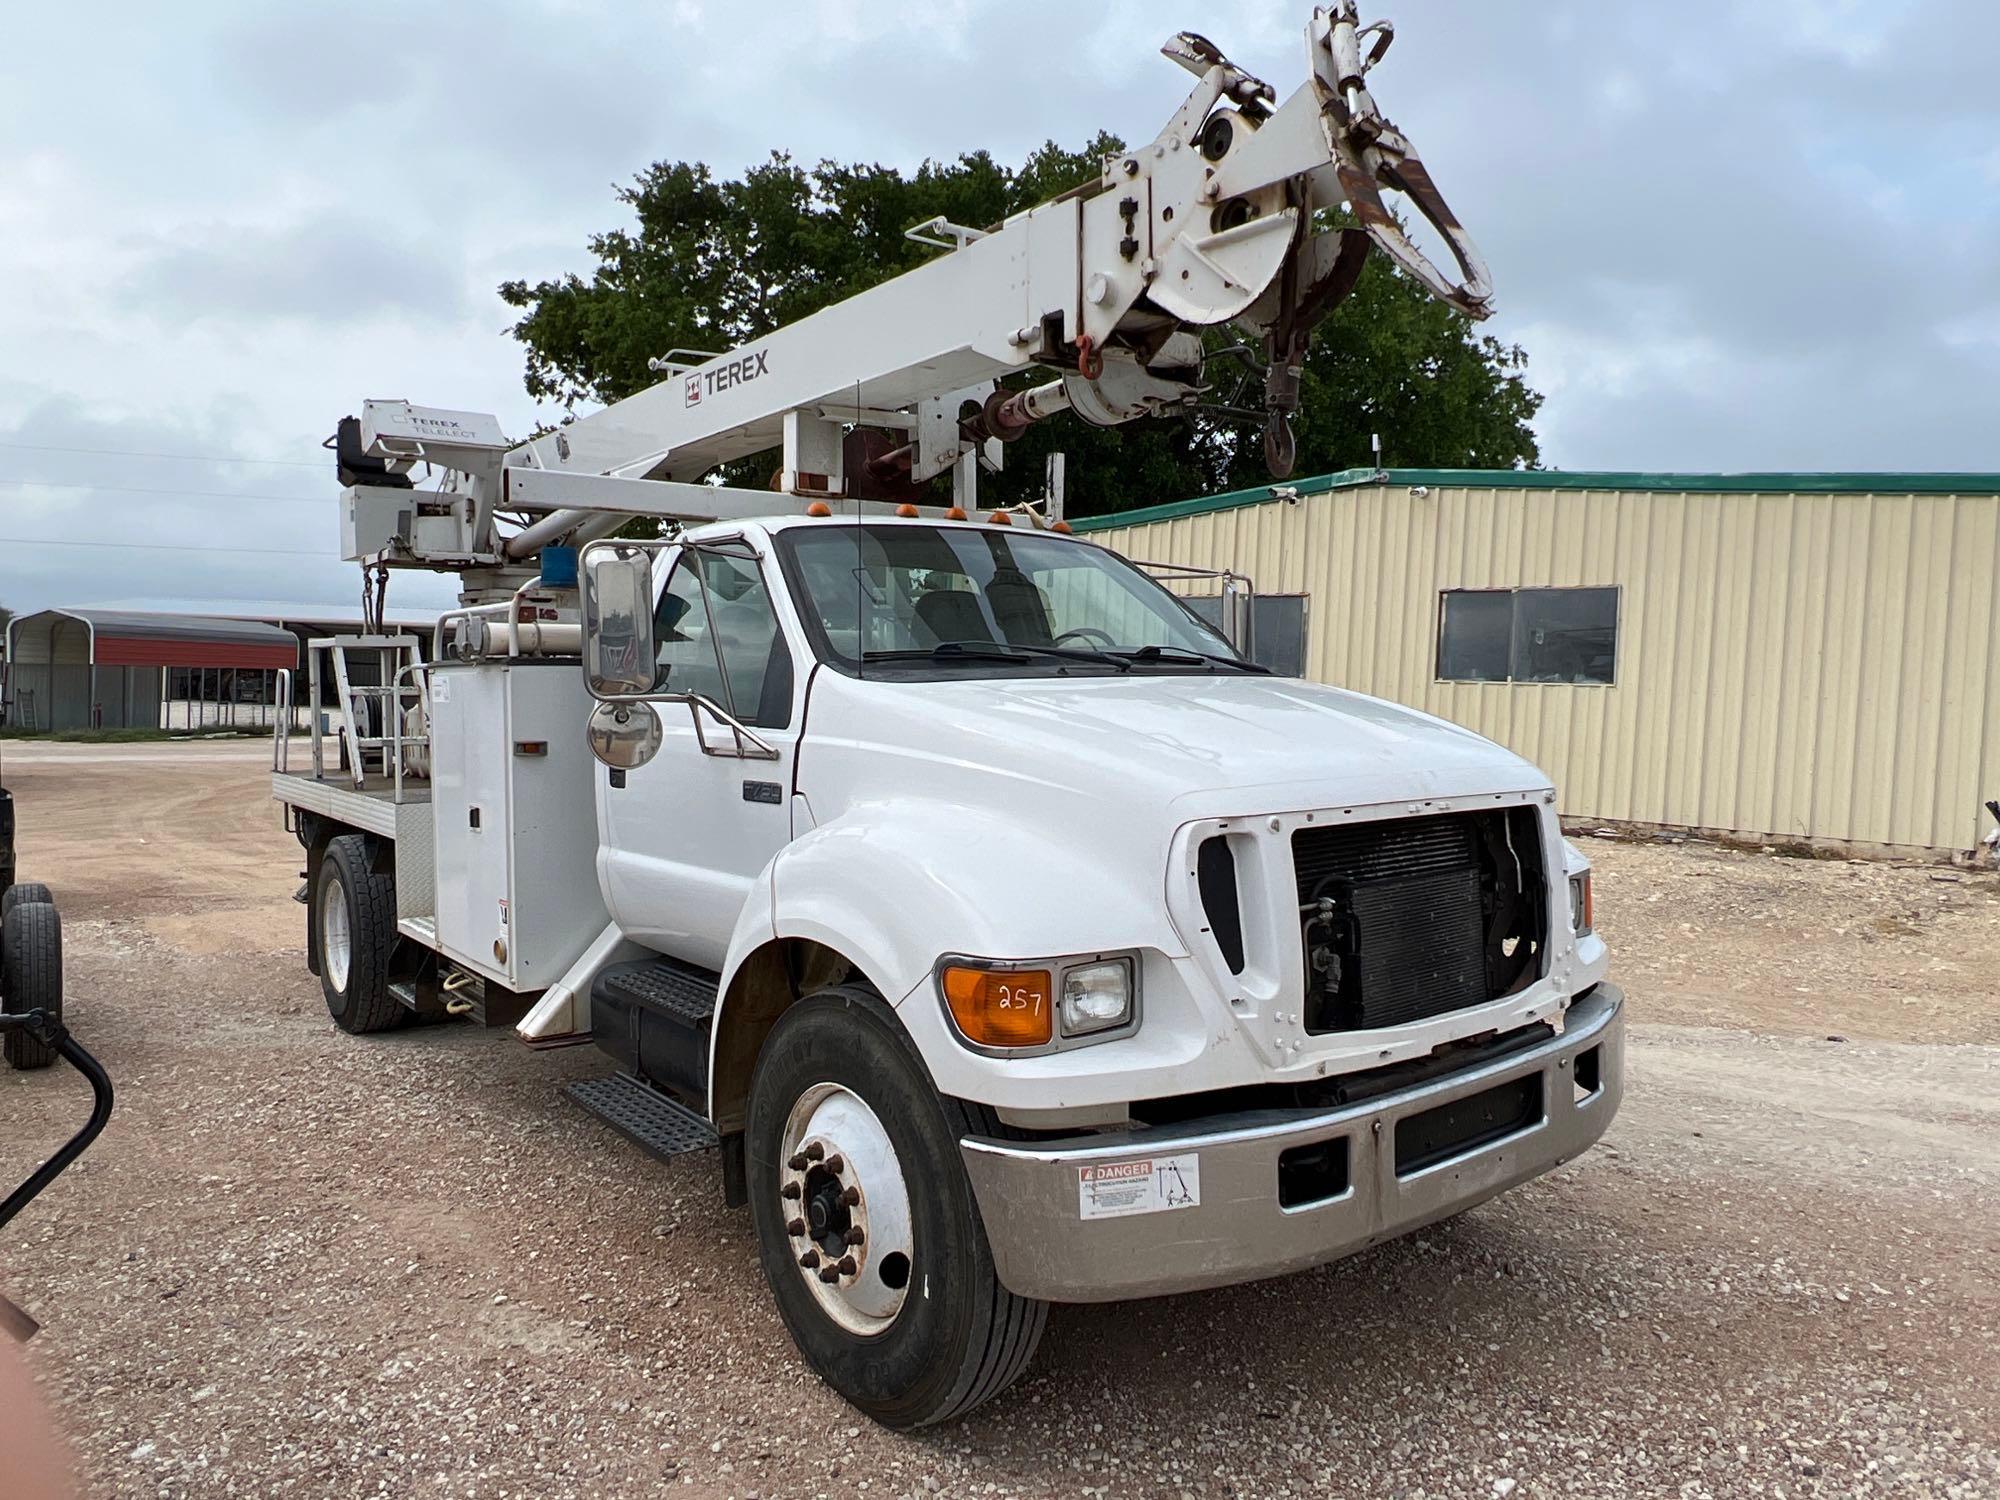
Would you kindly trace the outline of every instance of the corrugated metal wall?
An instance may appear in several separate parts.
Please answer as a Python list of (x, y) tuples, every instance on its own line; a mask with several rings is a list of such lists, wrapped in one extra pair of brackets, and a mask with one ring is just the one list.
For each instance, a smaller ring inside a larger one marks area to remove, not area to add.
[[(1982, 803), (2000, 791), (2000, 496), (1927, 493), (1751, 493), (1429, 486), (1374, 484), (1092, 532), (1090, 537), (1137, 559), (1238, 568), (1262, 590), (1309, 593), (1309, 675), (1425, 709), (1508, 744), (1556, 778), (1565, 815), (1724, 831), (1759, 838), (1926, 850), (1969, 849), (1984, 830)], [(1541, 585), (1619, 585), (1616, 685), (1437, 682), (1435, 675), (1440, 590)]]

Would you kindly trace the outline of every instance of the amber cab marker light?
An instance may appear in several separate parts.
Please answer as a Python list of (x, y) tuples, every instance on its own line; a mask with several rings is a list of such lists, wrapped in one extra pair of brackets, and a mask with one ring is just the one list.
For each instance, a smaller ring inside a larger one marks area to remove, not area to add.
[(1065, 520), (1059, 519), (1052, 523), (1049, 529), (1055, 532), (1063, 534), (1072, 534), (1073, 530), (1072, 526)]
[(945, 519), (951, 521), (967, 521), (967, 512), (961, 507), (954, 505), (945, 511)]
[(1053, 975), (1047, 970), (990, 970), (948, 965), (942, 975), (946, 1001), (959, 1031), (967, 1040), (979, 1046), (1019, 1048), (1047, 1045), (1053, 1038)]
[(904, 503), (898, 506), (895, 512), (897, 517), (907, 519), (917, 518), (920, 514), (918, 509), (914, 504)]
[(830, 517), (833, 513), (831, 507), (823, 501), (814, 501), (806, 507), (805, 513), (808, 517), (819, 518)]
[(1012, 525), (1012, 519), (1010, 515), (1003, 511), (994, 511), (988, 515), (988, 523), (996, 525)]

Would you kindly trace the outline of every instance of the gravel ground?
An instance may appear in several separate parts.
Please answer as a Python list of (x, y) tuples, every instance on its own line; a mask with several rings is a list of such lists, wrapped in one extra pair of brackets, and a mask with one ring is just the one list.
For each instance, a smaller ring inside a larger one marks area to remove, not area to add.
[[(70, 1019), (119, 1084), (119, 1109), (98, 1147), (0, 1238), (6, 1290), (48, 1324), (27, 1353), (95, 1495), (1273, 1496), (2000, 1495), (2000, 1215), (2000, 881), (1989, 875), (1583, 839), (1600, 868), (1598, 910), (1632, 1006), (1629, 1096), (1605, 1144), (1569, 1167), (1416, 1238), (1284, 1280), (1127, 1306), (1057, 1309), (1031, 1376), (962, 1425), (903, 1437), (870, 1426), (801, 1369), (759, 1278), (746, 1213), (723, 1210), (711, 1162), (655, 1163), (565, 1102), (559, 1085), (603, 1070), (587, 1048), (542, 1054), (460, 1025), (349, 1039), (333, 1031), (302, 960), (296, 848), (280, 830), (252, 749), (10, 747), (4, 769), (21, 805), (24, 873), (55, 885), (68, 928)], [(84, 1107), (78, 1081), (63, 1070), (0, 1077), (0, 1140), (16, 1174), (64, 1135)]]

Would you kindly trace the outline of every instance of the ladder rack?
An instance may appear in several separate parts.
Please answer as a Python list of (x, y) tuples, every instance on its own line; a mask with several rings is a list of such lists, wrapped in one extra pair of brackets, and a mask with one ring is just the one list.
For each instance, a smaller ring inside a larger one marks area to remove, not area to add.
[[(416, 635), (341, 635), (308, 641), (312, 768), (314, 779), (327, 779), (330, 737), (336, 766), (344, 764), (356, 790), (363, 789), (371, 772), (379, 774), (397, 804), (405, 800), (405, 777), (428, 777), (428, 726), (405, 732), (404, 709), (415, 704), (422, 719), (428, 701), (427, 674)], [(324, 721), (322, 684), (330, 677), (335, 690), (334, 727), (329, 737)], [(355, 682), (353, 667), (372, 658), (376, 682)]]

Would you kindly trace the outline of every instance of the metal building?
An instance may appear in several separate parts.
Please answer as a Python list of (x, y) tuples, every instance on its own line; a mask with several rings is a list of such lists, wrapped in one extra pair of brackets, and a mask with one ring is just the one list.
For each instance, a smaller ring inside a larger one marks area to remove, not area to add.
[(52, 609), (13, 618), (7, 629), (6, 671), (0, 701), (8, 726), (48, 730), (161, 727), (162, 701), (177, 698), (227, 705), (273, 703), (276, 671), (298, 666), (298, 640), (289, 630), (247, 621), (89, 609)]
[(2000, 786), (2000, 474), (1666, 474), (1431, 470), (1361, 470), (1074, 522), (1075, 528), (1137, 559), (1240, 570), (1265, 594), (1302, 595), (1308, 676), (1426, 709), (1509, 745), (1555, 777), (1567, 817), (1882, 853), (1943, 853), (1970, 849), (1984, 831), (1982, 805)]

